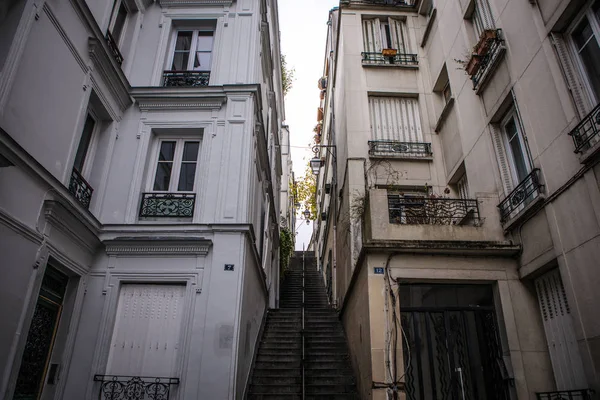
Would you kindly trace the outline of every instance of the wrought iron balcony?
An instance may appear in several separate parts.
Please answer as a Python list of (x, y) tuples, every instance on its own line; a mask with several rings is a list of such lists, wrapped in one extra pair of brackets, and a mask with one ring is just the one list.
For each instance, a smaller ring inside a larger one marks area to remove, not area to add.
[(120, 376), (104, 375), (94, 375), (94, 381), (101, 382), (98, 398), (100, 400), (169, 400), (173, 385), (179, 385), (179, 378), (149, 377)]
[(388, 199), (389, 217), (390, 223), (396, 224), (417, 225), (457, 225), (478, 224), (480, 220), (478, 201), (474, 199), (455, 199), (411, 196), (411, 197), (389, 194)]
[(393, 6), (402, 7), (414, 7), (416, 0), (342, 0), (342, 4), (372, 5)]
[(536, 394), (538, 400), (592, 400), (592, 396), (595, 391), (588, 389), (582, 389), (578, 390), (563, 391), (547, 392), (541, 392)]
[(163, 71), (163, 87), (195, 87), (208, 86), (210, 77), (210, 71)]
[(417, 54), (410, 54), (398, 53), (393, 56), (388, 56), (384, 55), (380, 52), (361, 52), (362, 60), (363, 65), (387, 65), (410, 66), (418, 66), (418, 59)]
[(501, 222), (506, 222), (520, 212), (524, 206), (531, 202), (534, 199), (540, 195), (543, 185), (540, 184), (538, 175), (540, 170), (536, 168), (506, 197), (498, 206), (501, 216)]
[(600, 104), (599, 104), (568, 134), (572, 137), (575, 145), (575, 153), (579, 153), (586, 150), (599, 141), (600, 141)]
[(141, 217), (179, 217), (188, 218), (193, 217), (196, 195), (195, 193), (143, 193), (142, 198), (139, 215)]
[(120, 65), (123, 63), (124, 59), (118, 47), (118, 45), (112, 35), (108, 30), (106, 33), (105, 39), (111, 51), (116, 62)]
[(416, 158), (423, 157), (428, 157), (432, 156), (431, 143), (408, 142), (377, 140), (368, 141), (369, 149), (369, 156), (396, 157), (412, 157)]
[(93, 189), (91, 186), (75, 168), (72, 171), (71, 178), (69, 184), (69, 190), (75, 198), (83, 207), (88, 208), (90, 204), (93, 191)]
[(478, 90), (483, 83), (488, 79), (504, 51), (505, 51), (504, 42), (501, 28), (494, 31), (494, 37), (488, 38), (480, 50), (480, 54), (474, 54), (473, 57), (476, 57), (478, 65), (475, 73), (471, 77), (474, 90)]

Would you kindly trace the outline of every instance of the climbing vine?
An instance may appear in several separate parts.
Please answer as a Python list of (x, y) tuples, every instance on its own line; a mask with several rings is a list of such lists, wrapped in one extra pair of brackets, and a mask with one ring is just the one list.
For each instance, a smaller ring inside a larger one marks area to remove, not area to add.
[(290, 231), (287, 227), (282, 227), (284, 228), (280, 228), (280, 269), (281, 273), (280, 276), (282, 280), (288, 270), (289, 262), (290, 258), (292, 254), (294, 244), (293, 243), (292, 233)]

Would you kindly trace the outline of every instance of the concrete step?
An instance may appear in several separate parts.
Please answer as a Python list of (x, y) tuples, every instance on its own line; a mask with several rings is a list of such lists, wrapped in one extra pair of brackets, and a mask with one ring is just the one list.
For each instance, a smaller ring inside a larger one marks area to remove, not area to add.
[(257, 360), (255, 364), (255, 368), (266, 369), (297, 369), (301, 367), (301, 360), (289, 361), (259, 361)]
[(284, 377), (270, 376), (253, 376), (251, 384), (255, 385), (266, 384), (270, 384), (293, 385), (302, 385), (302, 380), (301, 376)]
[(291, 385), (279, 384), (273, 383), (275, 384), (260, 384), (256, 385), (252, 384), (250, 390), (251, 388), (252, 393), (275, 394), (302, 394), (302, 389), (301, 385)]
[[(354, 393), (325, 393), (321, 394), (309, 394), (311, 395), (306, 394), (305, 400), (359, 400), (358, 394)], [(286, 398), (287, 400), (291, 400), (291, 398)], [(251, 400), (255, 400), (254, 398)], [(267, 400), (266, 398), (263, 400)], [(272, 399), (267, 399), (270, 400)]]
[(305, 392), (308, 396), (308, 394), (316, 394), (320, 395), (330, 393), (356, 393), (355, 385), (351, 384), (350, 385), (338, 384), (305, 384)]
[(301, 378), (302, 374), (301, 373), (301, 369), (299, 368), (293, 369), (295, 368), (278, 369), (268, 368), (264, 369), (258, 368), (253, 369), (253, 377), (257, 377), (286, 378)]
[(306, 370), (330, 370), (332, 369), (340, 371), (345, 371), (349, 373), (347, 374), (352, 374), (351, 366), (349, 361), (326, 361), (328, 362), (320, 361), (306, 361), (304, 364)]
[[(248, 396), (248, 400), (301, 400), (302, 398), (301, 394), (277, 394), (257, 393), (251, 392)], [(331, 399), (334, 400), (343, 400), (341, 399)], [(314, 398), (310, 400), (315, 400), (318, 398)], [(329, 399), (327, 398), (322, 400)]]
[[(302, 356), (301, 354), (287, 355), (265, 355), (259, 352), (256, 359), (257, 362), (296, 362), (301, 361)], [(315, 359), (316, 362), (321, 359)], [(327, 361), (331, 361), (330, 359), (326, 359)]]

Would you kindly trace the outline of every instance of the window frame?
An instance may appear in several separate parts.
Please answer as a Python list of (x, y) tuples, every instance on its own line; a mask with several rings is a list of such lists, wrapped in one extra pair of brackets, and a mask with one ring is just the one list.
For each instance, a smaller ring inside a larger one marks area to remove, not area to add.
[(575, 65), (577, 72), (581, 78), (582, 84), (587, 98), (592, 106), (600, 103), (600, 93), (595, 92), (591, 84), (588, 72), (577, 48), (573, 35), (575, 31), (586, 17), (592, 30), (592, 33), (600, 48), (600, 18), (595, 15), (592, 8), (597, 0), (589, 0), (583, 8), (583, 9), (572, 21), (567, 31), (565, 36), (568, 46), (570, 55)]
[[(132, 13), (125, 0), (115, 0), (112, 11), (111, 16), (108, 27), (108, 30), (113, 38), (114, 38), (119, 49), (122, 50), (122, 46), (126, 32), (127, 32), (128, 24)], [(126, 10), (126, 14), (124, 22), (119, 37), (115, 38), (114, 33), (114, 29), (118, 16), (121, 5)]]
[(72, 169), (76, 169), (74, 165), (78, 150), (82, 140), (83, 132), (88, 115), (94, 120), (94, 125), (86, 153), (83, 159), (83, 168), (77, 170), (85, 179), (89, 179), (93, 166), (97, 148), (100, 131), (102, 130), (102, 121), (94, 111), (93, 109), (89, 108), (86, 111), (82, 124), (79, 130), (80, 134), (77, 143), (72, 164)]
[[(156, 139), (152, 149), (152, 157), (150, 161), (149, 172), (146, 187), (146, 193), (181, 193), (183, 194), (196, 193), (198, 185), (200, 160), (202, 148), (202, 137), (197, 135), (179, 135), (171, 137), (168, 135), (159, 135)], [(196, 168), (194, 176), (193, 187), (191, 191), (178, 191), (179, 179), (181, 172), (181, 167), (183, 163), (183, 156), (184, 146), (186, 142), (198, 142), (198, 153), (196, 159)], [(160, 150), (163, 142), (175, 142), (175, 149), (173, 157), (173, 163), (170, 176), (169, 187), (167, 190), (155, 190), (154, 186), (158, 164)]]
[[(176, 71), (172, 69), (178, 34), (179, 32), (188, 31), (192, 31), (192, 40), (190, 47), (187, 69), (178, 72), (212, 72), (212, 70), (214, 59), (214, 53), (216, 37), (216, 26), (196, 26), (183, 25), (179, 26), (174, 26), (172, 30), (171, 35), (168, 57), (166, 59), (166, 64), (164, 70), (169, 71)], [(209, 53), (211, 55), (208, 69), (193, 70), (193, 64), (197, 50), (191, 50), (197, 48), (197, 38), (199, 32), (212, 32), (212, 40), (211, 49)]]
[[(500, 128), (502, 136), (502, 139), (508, 161), (508, 166), (510, 171), (510, 175), (513, 182), (513, 188), (517, 186), (532, 172), (533, 168), (532, 162), (527, 145), (527, 141), (524, 132), (519, 115), (515, 106), (513, 105), (503, 117), (500, 123)], [(526, 176), (522, 178), (519, 178), (516, 164), (516, 160), (509, 139), (506, 127), (510, 120), (513, 120), (517, 131), (516, 133), (522, 153), (523, 159), (527, 172)]]
[[(492, 10), (489, 0), (473, 0), (473, 11), (470, 20), (472, 25), (476, 43), (480, 40), (481, 34), (487, 29), (495, 29), (496, 22)], [(491, 19), (490, 26), (486, 27), (485, 14), (489, 14), (487, 16)], [(485, 3), (485, 8), (480, 6)], [(477, 29), (481, 25), (481, 30)]]

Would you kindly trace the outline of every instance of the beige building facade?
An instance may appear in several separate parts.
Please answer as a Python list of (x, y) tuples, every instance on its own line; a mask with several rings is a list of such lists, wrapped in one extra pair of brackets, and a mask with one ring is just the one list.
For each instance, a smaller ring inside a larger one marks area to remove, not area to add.
[(317, 147), (319, 219), (314, 232), (315, 250), (332, 303), (340, 310), (362, 399), (593, 399), (600, 391), (600, 322), (598, 315), (600, 272), (600, 107), (600, 1), (451, 0), (391, 1), (376, 0), (344, 1), (331, 11), (322, 80), (322, 128)]

